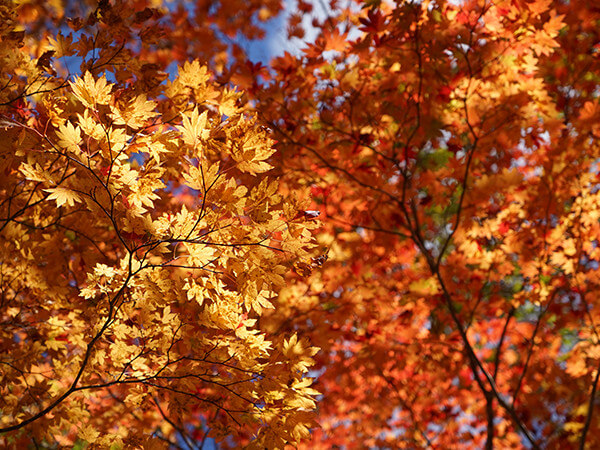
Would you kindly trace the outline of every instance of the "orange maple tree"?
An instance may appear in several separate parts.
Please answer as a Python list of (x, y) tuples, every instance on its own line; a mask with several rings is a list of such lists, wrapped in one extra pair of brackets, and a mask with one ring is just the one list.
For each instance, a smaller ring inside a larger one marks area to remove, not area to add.
[(374, 0), (344, 6), (332, 1), (329, 16), (313, 22), (320, 35), (297, 56), (287, 54), (272, 61), (272, 81), (257, 94), (262, 119), (276, 132), (278, 165), (289, 188), (309, 187), (323, 223), (318, 239), (330, 259), (309, 277), (305, 271), (283, 290), (269, 319), (274, 330), (298, 332), (322, 349), (317, 356), (318, 390), (324, 394), (318, 405), (319, 424), (306, 448), (422, 448), (567, 448), (600, 446), (600, 418), (597, 394), (600, 373), (599, 284), (599, 152), (600, 8), (586, 1), (511, 0), (419, 1), (386, 2)]
[(289, 37), (302, 38), (307, 15), (317, 11), (311, 25), (317, 36), (296, 55), (285, 53), (265, 66), (248, 61), (238, 40), (263, 37), (264, 21), (282, 11), (280, 0), (165, 2), (160, 0), (60, 2), (0, 0), (0, 346), (0, 443), (5, 446), (96, 446), (102, 448), (202, 448), (209, 437), (224, 447), (282, 448), (287, 444), (318, 448), (594, 448), (600, 445), (600, 416), (596, 403), (600, 373), (599, 284), (600, 191), (598, 181), (600, 103), (600, 8), (584, 0), (297, 1), (297, 11), (288, 17)]

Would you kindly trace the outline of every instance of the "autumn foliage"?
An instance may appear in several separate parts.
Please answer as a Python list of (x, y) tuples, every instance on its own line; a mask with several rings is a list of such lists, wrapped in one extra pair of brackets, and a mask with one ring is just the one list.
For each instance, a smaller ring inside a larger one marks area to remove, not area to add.
[(317, 34), (294, 54), (286, 53), (265, 66), (247, 60), (241, 41), (263, 37), (264, 21), (282, 12), (279, 1), (169, 2), (154, 1), (18, 2), (0, 1), (0, 442), (7, 447), (202, 448), (210, 439), (222, 447), (285, 448), (595, 448), (600, 446), (600, 418), (597, 395), (600, 372), (600, 198), (598, 161), (600, 157), (600, 8), (588, 1), (513, 0), (314, 2), (299, 0), (286, 25), (290, 38)]
[[(305, 200), (278, 194), (277, 180), (265, 176), (273, 142), (235, 90), (216, 84), (205, 66), (196, 60), (183, 64), (170, 82), (146, 74), (144, 61), (115, 38), (120, 26), (145, 33), (139, 14), (104, 2), (84, 23), (73, 24), (80, 36), (59, 34), (39, 40), (15, 31), (16, 8), (4, 7), (2, 22), (2, 157), (1, 252), (2, 314), (2, 410), (0, 430), (4, 444), (21, 448), (32, 442), (41, 445), (84, 445), (121, 448), (161, 446), (162, 442), (196, 440), (229, 437), (261, 447), (279, 447), (307, 436), (316, 393), (310, 386), (312, 379), (304, 377), (317, 350), (293, 334), (282, 337), (267, 334), (257, 321), (282, 285), (289, 268), (313, 246), (309, 222), (296, 218)], [(81, 76), (67, 75), (60, 59), (76, 55), (80, 59)], [(156, 12), (143, 12), (142, 19), (149, 19)], [(49, 59), (57, 58), (55, 69)]]

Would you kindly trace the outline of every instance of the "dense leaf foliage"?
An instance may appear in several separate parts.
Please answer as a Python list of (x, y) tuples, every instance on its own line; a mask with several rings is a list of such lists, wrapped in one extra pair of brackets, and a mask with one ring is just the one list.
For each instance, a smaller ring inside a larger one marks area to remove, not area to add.
[[(4, 4), (0, 48), (1, 160), (0, 202), (1, 364), (2, 394), (0, 424), (3, 446), (94, 444), (99, 447), (134, 448), (198, 439), (231, 437), (258, 447), (279, 447), (307, 436), (316, 394), (305, 375), (317, 350), (294, 335), (268, 335), (257, 321), (283, 284), (286, 272), (312, 248), (311, 223), (298, 215), (304, 201), (277, 193), (277, 180), (262, 175), (272, 167), (265, 161), (273, 154), (272, 141), (234, 89), (220, 86), (198, 60), (184, 63), (172, 79), (164, 82), (144, 62), (145, 51), (134, 52), (133, 43), (145, 45), (143, 24), (156, 13), (102, 2), (84, 23), (71, 23), (78, 33), (46, 35), (42, 38), (14, 29), (24, 10)], [(74, 56), (80, 59), (81, 76), (69, 76), (60, 64)], [(140, 28), (141, 41), (132, 38)]]
[(521, 447), (570, 448), (574, 445), (598, 446), (600, 421), (594, 412), (600, 364), (598, 349), (599, 200), (598, 181), (599, 9), (584, 1), (475, 1), (370, 2), (336, 13), (320, 24), (320, 36), (297, 57), (287, 54), (273, 61), (273, 82), (259, 94), (259, 107), (264, 120), (277, 132), (280, 165), (290, 186), (309, 186), (324, 224), (318, 241), (329, 248), (329, 261), (311, 277), (287, 287), (282, 297), (292, 319), (274, 316), (274, 322), (289, 330), (302, 330), (322, 351), (318, 354), (321, 429), (315, 430), (310, 448), (329, 448), (351, 442), (374, 447)]
[(599, 129), (600, 118), (600, 8), (584, 0), (297, 1), (286, 23), (290, 40), (316, 35), (297, 52), (274, 58), (267, 66), (247, 60), (240, 42), (263, 37), (265, 21), (281, 13), (280, 1), (164, 2), (160, 0), (61, 2), (0, 2), (0, 346), (0, 442), (6, 446), (94, 446), (118, 448), (203, 447), (209, 437), (224, 447), (284, 448), (287, 444), (316, 448), (596, 448), (600, 443), (597, 391), (600, 374), (600, 248)]

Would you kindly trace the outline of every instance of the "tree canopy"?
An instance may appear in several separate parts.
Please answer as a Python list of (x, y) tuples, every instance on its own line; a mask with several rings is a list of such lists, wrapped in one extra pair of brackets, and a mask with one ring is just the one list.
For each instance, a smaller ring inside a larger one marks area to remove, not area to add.
[[(219, 447), (282, 448), (594, 448), (600, 445), (600, 415), (597, 410), (600, 370), (600, 145), (600, 8), (586, 0), (297, 1), (293, 12), (284, 15), (281, 1), (163, 2), (159, 0), (63, 2), (1, 0), (0, 5), (0, 341), (0, 443), (13, 447), (200, 448), (215, 441)], [(263, 38), (272, 17), (284, 22), (298, 49), (261, 64), (247, 58), (244, 41)]]

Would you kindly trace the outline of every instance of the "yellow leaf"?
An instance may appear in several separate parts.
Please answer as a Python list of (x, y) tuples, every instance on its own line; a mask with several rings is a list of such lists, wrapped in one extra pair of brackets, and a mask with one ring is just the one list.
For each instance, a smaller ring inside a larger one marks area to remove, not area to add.
[(415, 293), (419, 295), (433, 295), (437, 293), (439, 289), (437, 282), (433, 277), (429, 277), (431, 278), (422, 279), (411, 283), (409, 287), (410, 291)]
[(183, 66), (179, 68), (178, 80), (182, 85), (192, 87), (194, 88), (205, 84), (209, 80), (210, 76), (208, 75), (206, 66), (201, 66), (198, 60), (193, 60), (191, 63), (186, 61)]
[(62, 32), (59, 32), (56, 38), (48, 35), (48, 40), (50, 44), (50, 49), (55, 49), (55, 57), (60, 58), (64, 56), (70, 56), (74, 53), (73, 44), (73, 37), (70, 33), (67, 37), (63, 36)]
[(183, 173), (182, 175), (187, 185), (193, 189), (199, 190), (203, 192), (211, 186), (215, 181), (219, 174), (219, 165), (218, 163), (208, 166), (203, 162), (198, 168), (190, 165), (189, 173)]
[(24, 175), (27, 180), (43, 182), (49, 181), (50, 177), (48, 173), (37, 163), (33, 166), (23, 162), (19, 168), (19, 171)]
[(214, 248), (200, 244), (196, 245), (187, 245), (189, 255), (188, 259), (191, 266), (198, 267), (203, 267), (209, 263), (215, 258), (215, 252)]
[(102, 127), (90, 114), (88, 109), (85, 109), (83, 115), (77, 113), (79, 126), (85, 134), (90, 136), (97, 140), (105, 138), (105, 133)]
[(223, 94), (218, 104), (219, 112), (220, 115), (231, 116), (239, 112), (240, 108), (236, 104), (241, 95), (242, 94), (235, 91), (224, 90)]
[(64, 342), (60, 341), (58, 341), (52, 338), (45, 342), (45, 347), (50, 350), (56, 350), (56, 351), (64, 349), (66, 346)]
[(79, 438), (91, 444), (95, 442), (98, 438), (100, 434), (99, 432), (92, 427), (88, 425), (86, 425), (80, 429), (79, 434), (78, 433)]
[(46, 200), (56, 200), (57, 206), (60, 207), (64, 205), (65, 203), (70, 206), (74, 206), (75, 202), (81, 202), (81, 197), (75, 192), (69, 189), (62, 187), (58, 187), (54, 188), (46, 189), (43, 190), (50, 193)]
[(138, 407), (143, 401), (147, 394), (142, 389), (138, 387), (138, 388), (133, 389), (127, 396), (124, 401), (127, 405), (135, 407)]
[(75, 127), (70, 122), (66, 122), (65, 126), (60, 124), (59, 129), (56, 133), (59, 139), (58, 144), (61, 147), (66, 149), (70, 151), (76, 151), (81, 141), (81, 131), (79, 127)]
[(92, 108), (99, 104), (108, 104), (110, 100), (110, 92), (112, 88), (112, 85), (107, 83), (107, 81), (102, 75), (96, 82), (90, 72), (86, 72), (82, 78), (77, 78), (74, 83), (70, 81), (70, 84), (76, 97), (87, 107)]
[(156, 102), (147, 100), (146, 94), (141, 94), (124, 105), (115, 106), (111, 106), (111, 112), (110, 116), (114, 119), (114, 123), (118, 125), (126, 125), (134, 129), (141, 128), (150, 119), (158, 114), (153, 110), (156, 108)]
[(205, 128), (207, 121), (207, 111), (203, 111), (200, 115), (197, 107), (195, 107), (189, 118), (184, 113), (182, 116), (182, 126), (176, 127), (181, 131), (184, 142), (189, 145), (195, 147), (199, 144), (201, 140), (207, 139), (210, 133), (210, 130)]

